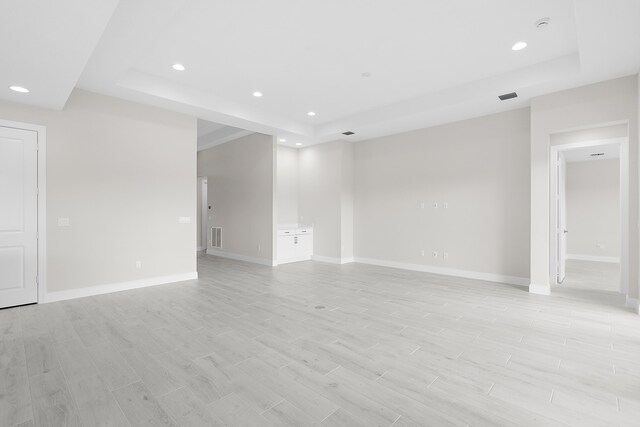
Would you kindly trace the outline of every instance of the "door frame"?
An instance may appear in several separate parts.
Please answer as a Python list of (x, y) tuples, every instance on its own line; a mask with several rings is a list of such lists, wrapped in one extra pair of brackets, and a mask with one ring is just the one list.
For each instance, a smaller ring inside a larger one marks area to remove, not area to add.
[(555, 189), (557, 185), (556, 163), (559, 153), (581, 148), (608, 145), (619, 145), (620, 149), (619, 163), (620, 167), (620, 241), (620, 293), (628, 296), (629, 288), (629, 201), (629, 142), (628, 137), (619, 137), (615, 138), (601, 139), (550, 146), (550, 174), (550, 194), (550, 225), (549, 229), (550, 243), (550, 268), (549, 275), (551, 284), (557, 284), (558, 243), (556, 226), (557, 208), (555, 200), (556, 194)]
[(37, 132), (37, 181), (38, 185), (37, 206), (37, 241), (37, 303), (41, 303), (46, 302), (47, 278), (46, 235), (47, 237), (46, 228), (47, 222), (46, 207), (46, 126), (0, 119), (0, 126), (4, 127)]

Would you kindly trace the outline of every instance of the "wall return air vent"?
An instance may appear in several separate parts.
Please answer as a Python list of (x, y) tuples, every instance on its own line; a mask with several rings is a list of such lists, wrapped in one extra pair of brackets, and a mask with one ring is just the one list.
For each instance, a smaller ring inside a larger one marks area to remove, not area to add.
[(222, 227), (213, 227), (211, 228), (210, 239), (210, 244), (212, 248), (221, 249), (222, 247)]
[(502, 94), (504, 95), (499, 95), (498, 98), (503, 101), (515, 98), (518, 96), (516, 92), (510, 92), (512, 93)]

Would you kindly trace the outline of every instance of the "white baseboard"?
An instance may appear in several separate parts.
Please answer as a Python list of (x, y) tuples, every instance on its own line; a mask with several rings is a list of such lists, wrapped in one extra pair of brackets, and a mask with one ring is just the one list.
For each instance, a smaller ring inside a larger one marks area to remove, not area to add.
[(206, 252), (208, 255), (212, 255), (234, 260), (243, 261), (257, 264), (269, 266), (277, 266), (277, 262), (265, 259), (253, 257), (232, 253), (209, 248)]
[(312, 260), (320, 262), (335, 264), (345, 264), (355, 262), (353, 257), (347, 258), (339, 258), (322, 256), (316, 255), (312, 255)]
[(311, 257), (296, 257), (298, 258), (293, 258), (281, 260), (279, 259), (277, 263), (279, 265), (304, 261), (308, 261), (311, 260)]
[(473, 279), (502, 283), (506, 283), (521, 286), (528, 286), (530, 282), (528, 278), (489, 273), (478, 272), (438, 267), (420, 264), (404, 263), (402, 262), (383, 260), (355, 257), (355, 262), (373, 265), (416, 271)]
[(597, 256), (591, 255), (568, 254), (567, 255), (567, 259), (570, 260), (593, 261), (597, 262), (620, 263), (620, 258), (618, 257)]
[(531, 283), (529, 285), (529, 292), (533, 294), (544, 295), (549, 295), (551, 294), (551, 290), (550, 286), (544, 285), (538, 285)]
[(44, 303), (80, 298), (111, 293), (153, 286), (196, 279), (199, 277), (197, 272), (157, 277), (117, 283), (94, 286), (53, 292), (47, 292), (44, 296)]
[(640, 300), (633, 298), (629, 298), (627, 295), (626, 301), (626, 305), (628, 308), (632, 308), (636, 313), (640, 315)]

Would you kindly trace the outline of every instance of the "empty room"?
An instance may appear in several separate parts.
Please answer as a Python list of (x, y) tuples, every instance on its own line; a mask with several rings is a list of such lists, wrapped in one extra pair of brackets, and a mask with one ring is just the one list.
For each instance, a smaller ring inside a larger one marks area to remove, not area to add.
[(288, 0), (3, 0), (0, 5), (0, 427), (81, 426), (297, 426), (640, 426), (640, 0), (365, 0), (316, 2)]

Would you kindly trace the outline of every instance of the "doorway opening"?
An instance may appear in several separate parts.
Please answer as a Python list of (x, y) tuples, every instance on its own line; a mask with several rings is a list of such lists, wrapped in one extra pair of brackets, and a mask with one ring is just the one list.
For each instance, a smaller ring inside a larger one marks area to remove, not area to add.
[(628, 295), (629, 279), (629, 168), (628, 137), (617, 137), (565, 143), (561, 137), (554, 142), (552, 135), (550, 182), (551, 186), (550, 251), (550, 282), (554, 291), (595, 298), (604, 302), (608, 299), (611, 304), (619, 305), (620, 294)]

